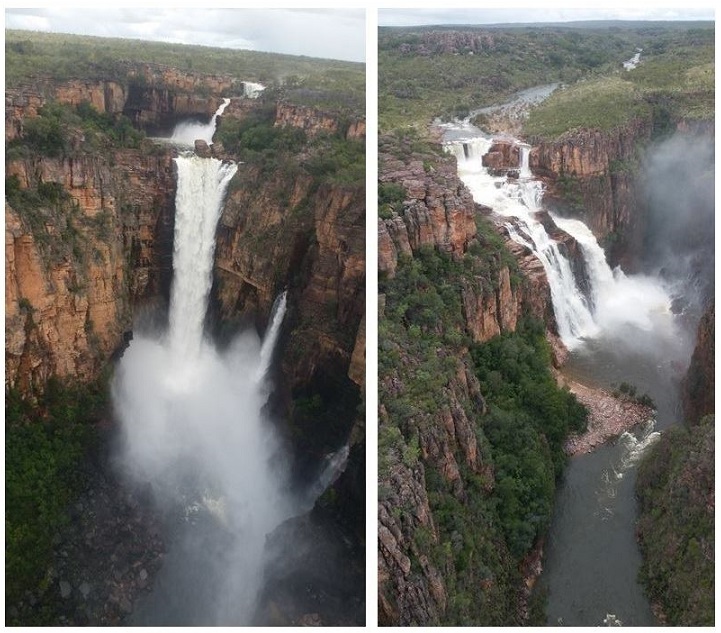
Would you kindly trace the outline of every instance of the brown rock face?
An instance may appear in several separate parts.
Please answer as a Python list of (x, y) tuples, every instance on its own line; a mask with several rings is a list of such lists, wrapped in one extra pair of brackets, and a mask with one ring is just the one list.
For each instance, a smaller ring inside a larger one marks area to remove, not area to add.
[(489, 172), (495, 175), (500, 175), (512, 169), (518, 169), (520, 166), (520, 151), (517, 143), (509, 141), (499, 140), (495, 140), (488, 152), (482, 158), (482, 164), (489, 169)]
[(276, 113), (275, 126), (278, 127), (289, 126), (304, 130), (309, 138), (314, 137), (321, 133), (336, 133), (338, 130), (338, 122), (337, 117), (331, 114), (325, 114), (311, 107), (282, 103), (278, 105)]
[(608, 255), (612, 265), (628, 261), (629, 253), (640, 246), (644, 217), (641, 195), (636, 186), (635, 172), (640, 149), (650, 142), (652, 129), (651, 120), (635, 119), (625, 126), (602, 132), (598, 130), (582, 130), (570, 133), (557, 141), (540, 143), (530, 151), (529, 165), (533, 172), (545, 180), (548, 188), (545, 201), (550, 204), (571, 205), (574, 213), (582, 218), (599, 240), (612, 233), (619, 236)]
[[(402, 213), (378, 222), (378, 270), (390, 278), (394, 277), (400, 256), (411, 257), (422, 246), (432, 246), (440, 251), (460, 257), (478, 237), (476, 216), (485, 213), (473, 200), (469, 191), (457, 177), (455, 159), (448, 157), (434, 161), (432, 170), (427, 173), (422, 160), (401, 161), (386, 155), (381, 155), (381, 182), (394, 182), (402, 185), (406, 193)], [(512, 288), (510, 270), (503, 266), (493, 283), (494, 291), (488, 292), (475, 284), (465, 286), (462, 293), (464, 316), (468, 332), (476, 342), (483, 342), (503, 332), (514, 331), (524, 306), (535, 316), (544, 320), (554, 332), (555, 323), (549, 289), (543, 266), (537, 258), (509, 238), (500, 226), (498, 231), (504, 236), (506, 248), (515, 255), (525, 279), (523, 286), (516, 289)], [(518, 148), (508, 143), (505, 150), (509, 159), (517, 162)]]
[(6, 206), (6, 385), (26, 393), (42, 388), (50, 376), (91, 380), (121, 343), (123, 331), (131, 328), (131, 309), (140, 302), (161, 294), (172, 248), (172, 215), (174, 188), (170, 155), (147, 156), (135, 149), (115, 154), (113, 168), (101, 155), (17, 161), (6, 164), (7, 174), (16, 176), (21, 188), (36, 189), (40, 183), (57, 183), (67, 197), (61, 206), (24, 211)]
[(682, 395), (685, 421), (690, 424), (697, 424), (704, 415), (715, 413), (715, 302), (712, 301), (702, 317), (698, 327), (696, 343), (689, 368), (683, 382)]
[(221, 97), (243, 95), (243, 82), (231, 77), (179, 71), (173, 68), (160, 65), (125, 63), (125, 79), (113, 81), (70, 80), (60, 83), (47, 79), (40, 79), (19, 87), (14, 87), (6, 91), (5, 107), (6, 125), (6, 142), (21, 135), (23, 118), (37, 116), (39, 110), (47, 101), (54, 101), (75, 106), (86, 101), (101, 113), (126, 115), (139, 127), (153, 133), (169, 131), (178, 119), (191, 117), (208, 118), (216, 111), (221, 102)]
[[(443, 488), (464, 505), (477, 490), (470, 491), (469, 472), (483, 494), (491, 494), (495, 483), (488, 445), (480, 443), (476, 432), (487, 409), (468, 349), (450, 344), (437, 346), (431, 355), (456, 366), (432, 396), (431, 412), (410, 407), (407, 416), (394, 411), (392, 421), (382, 402), (379, 408), (379, 563), (379, 623), (392, 626), (437, 625), (448, 620), (450, 588), (445, 584), (462, 576), (451, 564), (440, 570), (429, 560), (429, 548), (440, 544), (433, 503), (426, 490), (439, 490), (439, 483), (429, 487), (426, 477), (430, 470), (443, 481)], [(490, 238), (476, 227), (476, 218), (489, 212), (474, 203), (468, 190), (457, 177), (455, 159), (449, 156), (399, 157), (395, 154), (380, 152), (380, 182), (401, 184), (406, 199), (395, 204), (391, 218), (378, 220), (379, 270), (390, 280), (397, 274), (402, 258), (416, 257), (422, 247), (432, 247), (457, 259), (472, 260), (475, 246), (484, 245)], [(523, 279), (519, 282), (515, 267), (500, 264), (485, 268), (482, 273), (461, 278), (460, 299), (461, 321), (473, 342), (483, 342), (502, 333), (515, 331), (521, 316), (530, 312), (554, 327), (550, 292), (542, 264), (531, 254), (507, 237), (501, 226), (496, 227), (515, 256)], [(422, 370), (424, 354), (405, 349), (392, 339), (378, 341), (384, 351), (399, 357), (398, 366), (381, 374), (380, 394), (396, 403), (409, 395), (408, 382)], [(485, 601), (496, 589), (494, 580), (486, 579), (476, 588)], [(513, 150), (509, 145), (505, 161), (513, 159)], [(385, 306), (385, 297), (379, 297), (379, 306)]]
[[(396, 254), (409, 255), (424, 245), (433, 246), (442, 251), (460, 256), (465, 252), (477, 232), (475, 224), (475, 209), (471, 194), (458, 179), (455, 173), (455, 163), (447, 161), (437, 163), (433, 174), (426, 174), (422, 160), (412, 160), (406, 164), (392, 159), (384, 162), (380, 179), (383, 182), (396, 182), (406, 190), (406, 199), (402, 215), (383, 222), (383, 228), (379, 223), (379, 242), (384, 246), (379, 265), (381, 271), (387, 272), (395, 267), (389, 258), (393, 250), (386, 240), (391, 239)], [(389, 237), (382, 234), (386, 231)]]
[(354, 352), (364, 308), (365, 252), (365, 209), (364, 192), (355, 188), (321, 186), (314, 190), (313, 180), (307, 175), (289, 176), (279, 173), (262, 187), (244, 186), (244, 182), (257, 183), (257, 175), (251, 167), (244, 173), (242, 165), (238, 187), (230, 193), (220, 224), (216, 247), (216, 295), (222, 319), (233, 320), (241, 316), (262, 321), (270, 311), (273, 300), (283, 287), (290, 287), (292, 302), (302, 321), (291, 335), (291, 347), (296, 350), (292, 359), (287, 359), (287, 370), (293, 374), (292, 384), (305, 383), (325, 358), (334, 357), (359, 380), (360, 368), (351, 369), (351, 358), (360, 359), (360, 347)]

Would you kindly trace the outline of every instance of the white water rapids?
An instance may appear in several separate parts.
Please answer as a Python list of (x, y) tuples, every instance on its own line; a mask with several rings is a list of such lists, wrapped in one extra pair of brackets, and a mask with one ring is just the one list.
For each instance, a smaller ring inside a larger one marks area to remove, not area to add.
[(123, 445), (120, 460), (131, 481), (150, 485), (159, 507), (184, 508), (182, 529), (176, 528), (153, 593), (136, 611), (139, 625), (232, 625), (249, 624), (263, 580), (265, 538), (284, 520), (308, 510), (331, 478), (324, 470), (323, 481), (312, 484), (314, 494), (290, 492), (286, 455), (263, 412), (270, 391), (267, 376), (286, 311), (286, 292), (281, 293), (274, 306), (264, 341), (253, 331), (244, 332), (221, 352), (204, 335), (204, 322), (211, 287), (216, 228), (229, 182), (238, 166), (186, 153), (176, 158), (178, 179), (177, 185), (172, 284), (168, 332), (136, 336), (117, 367), (113, 388), (114, 409), (121, 424)]
[(548, 233), (538, 214), (542, 212), (543, 184), (532, 177), (529, 167), (529, 146), (519, 142), (519, 177), (515, 179), (491, 175), (481, 161), (492, 145), (492, 140), (481, 136), (471, 136), (446, 143), (446, 150), (457, 157), (459, 177), (470, 190), (476, 202), (491, 207), (495, 213), (505, 219), (505, 226), (511, 238), (531, 251), (543, 264), (549, 284), (559, 335), (569, 350), (578, 347), (586, 339), (594, 338), (615, 328), (628, 326), (645, 329), (660, 321), (670, 323), (670, 296), (657, 280), (641, 276), (628, 277), (619, 269), (611, 270), (606, 261), (605, 254), (588, 227), (582, 221), (550, 216), (556, 226), (574, 238), (580, 245), (591, 290), (590, 296), (584, 295), (571, 263), (558, 244)]

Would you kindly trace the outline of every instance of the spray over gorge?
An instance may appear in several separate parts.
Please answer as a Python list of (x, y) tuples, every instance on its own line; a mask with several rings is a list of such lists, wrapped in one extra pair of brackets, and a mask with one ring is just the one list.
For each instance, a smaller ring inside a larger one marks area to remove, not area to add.
[[(251, 623), (262, 584), (266, 537), (287, 518), (310, 509), (315, 500), (292, 494), (285, 452), (263, 410), (270, 392), (268, 373), (286, 310), (286, 292), (276, 298), (264, 340), (251, 331), (243, 332), (222, 351), (203, 333), (212, 281), (216, 229), (229, 183), (239, 165), (184, 152), (176, 158), (177, 183), (173, 269), (168, 331), (155, 336), (137, 335), (119, 365), (113, 390), (115, 408), (122, 424), (122, 465), (138, 485), (148, 485), (158, 504), (171, 508), (176, 520), (167, 557), (153, 593), (134, 615), (135, 625), (234, 625)], [(180, 123), (172, 140), (189, 145), (193, 136), (212, 142), (216, 119), (231, 100), (226, 99), (207, 126)]]

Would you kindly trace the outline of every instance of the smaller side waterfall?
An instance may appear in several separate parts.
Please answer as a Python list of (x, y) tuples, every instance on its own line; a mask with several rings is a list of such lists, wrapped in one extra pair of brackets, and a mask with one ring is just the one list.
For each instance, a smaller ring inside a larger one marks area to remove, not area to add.
[(171, 142), (181, 145), (192, 147), (197, 139), (203, 140), (210, 145), (212, 141), (216, 128), (218, 115), (219, 117), (230, 103), (230, 99), (224, 98), (222, 103), (207, 124), (191, 121), (182, 122), (176, 125), (171, 138)]
[(267, 372), (270, 366), (274, 349), (286, 311), (287, 299), (287, 291), (283, 291), (275, 300), (271, 312), (271, 317), (269, 326), (262, 343), (258, 368), (256, 374), (256, 381), (262, 380)]

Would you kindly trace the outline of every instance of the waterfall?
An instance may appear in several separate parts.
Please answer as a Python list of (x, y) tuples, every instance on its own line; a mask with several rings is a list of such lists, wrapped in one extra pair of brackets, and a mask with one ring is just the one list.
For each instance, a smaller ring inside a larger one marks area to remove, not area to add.
[(266, 374), (270, 366), (274, 349), (280, 330), (281, 325), (285, 315), (287, 291), (284, 291), (274, 302), (271, 312), (270, 324), (263, 341), (260, 353), (260, 360), (256, 376), (256, 380), (262, 380)]
[(210, 145), (216, 129), (217, 119), (223, 112), (230, 103), (230, 99), (224, 98), (222, 103), (207, 124), (191, 121), (182, 122), (176, 125), (171, 140), (174, 143), (185, 146), (192, 147), (197, 139), (203, 140)]
[(263, 90), (265, 90), (265, 86), (259, 83), (249, 82), (243, 82), (244, 90), (244, 97), (254, 99), (258, 97)]
[[(492, 147), (491, 139), (478, 137), (455, 141), (446, 145), (446, 149), (457, 157), (459, 177), (470, 190), (475, 201), (490, 207), (498, 214), (505, 217), (511, 239), (531, 250), (543, 265), (549, 284), (559, 334), (567, 347), (572, 348), (580, 344), (583, 338), (596, 335), (598, 328), (588, 305), (577, 283), (570, 263), (560, 250), (558, 245), (548, 234), (544, 226), (537, 218), (537, 212), (541, 206), (543, 191), (542, 183), (532, 179), (528, 165), (529, 146), (521, 145), (521, 172), (517, 181), (511, 181), (503, 177), (492, 177), (482, 165), (481, 158)], [(469, 158), (465, 158), (463, 145), (470, 147)]]
[(212, 271), (215, 246), (215, 233), (228, 183), (238, 169), (235, 163), (225, 163), (213, 158), (203, 158), (193, 155), (176, 157), (177, 173), (177, 183), (173, 267), (174, 275), (171, 295), (169, 340), (171, 348), (184, 358), (193, 358), (199, 353), (203, 334), (203, 326), (212, 279)]
[(117, 368), (112, 387), (113, 404), (123, 434), (119, 460), (129, 480), (149, 486), (160, 507), (170, 509), (167, 551), (153, 590), (135, 605), (133, 625), (249, 625), (263, 580), (266, 537), (284, 521), (298, 513), (308, 502), (306, 496), (290, 493), (288, 461), (273, 429), (262, 413), (268, 397), (267, 385), (253, 377), (267, 372), (286, 308), (286, 292), (276, 300), (268, 332), (262, 344), (254, 330), (243, 332), (222, 352), (204, 337), (204, 323), (212, 280), (216, 229), (228, 184), (238, 166), (187, 152), (176, 158), (177, 184), (172, 283), (168, 330), (165, 334), (138, 332)]
[(336, 451), (328, 454), (324, 457), (319, 474), (309, 489), (307, 504), (309, 510), (317, 498), (325, 492), (340, 476), (346, 467), (350, 450), (349, 446), (346, 444)]
[(457, 158), (459, 176), (470, 190), (475, 201), (490, 207), (499, 215), (505, 218), (504, 226), (512, 240), (530, 250), (543, 264), (549, 284), (559, 335), (569, 349), (575, 348), (586, 338), (590, 338), (628, 326), (647, 331), (660, 326), (671, 332), (673, 326), (669, 321), (671, 301), (669, 294), (656, 279), (640, 275), (628, 276), (619, 269), (612, 271), (606, 262), (605, 253), (588, 227), (580, 220), (563, 218), (549, 214), (556, 226), (576, 240), (581, 250), (591, 291), (588, 300), (583, 294), (576, 279), (570, 262), (538, 218), (538, 212), (542, 210), (543, 184), (533, 178), (529, 165), (530, 146), (520, 142), (520, 172), (517, 180), (491, 176), (482, 165), (481, 158), (491, 147), (493, 140), (483, 137), (457, 139), (445, 144), (445, 149)]
[(581, 248), (589, 280), (594, 319), (598, 326), (605, 331), (629, 324), (647, 332), (669, 317), (672, 300), (668, 293), (654, 278), (641, 275), (627, 276), (619, 267), (613, 272), (606, 261), (605, 253), (588, 227), (581, 220), (562, 218), (551, 214), (552, 219), (559, 228), (574, 238)]
[(524, 180), (532, 179), (532, 174), (529, 166), (530, 146), (526, 144), (519, 144), (520, 154), (521, 160), (521, 164), (519, 177)]

